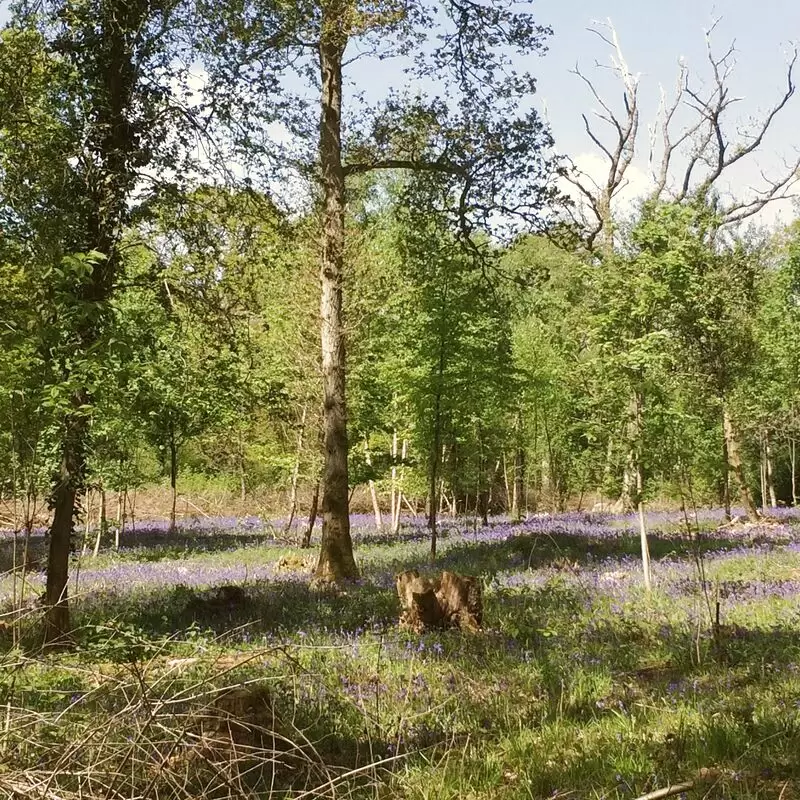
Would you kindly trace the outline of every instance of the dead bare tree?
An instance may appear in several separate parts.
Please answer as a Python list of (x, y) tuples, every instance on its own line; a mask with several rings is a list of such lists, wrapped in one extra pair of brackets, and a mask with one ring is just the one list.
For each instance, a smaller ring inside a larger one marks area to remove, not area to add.
[[(794, 95), (796, 88), (794, 72), (798, 57), (796, 47), (791, 51), (786, 68), (786, 87), (769, 111), (746, 130), (728, 125), (731, 108), (742, 99), (732, 94), (729, 81), (735, 67), (735, 49), (732, 44), (720, 58), (714, 54), (711, 40), (719, 19), (705, 32), (706, 56), (711, 75), (708, 88), (693, 85), (688, 65), (680, 59), (674, 96), (668, 101), (663, 86), (657, 120), (649, 128), (648, 162), (653, 185), (648, 199), (676, 202), (711, 200), (723, 175), (735, 165), (758, 151), (776, 120)], [(572, 71), (585, 83), (600, 108), (591, 115), (613, 131), (610, 143), (593, 124), (589, 116), (583, 115), (584, 126), (588, 136), (609, 163), (605, 181), (597, 181), (575, 167), (568, 178), (584, 202), (577, 207), (586, 231), (585, 240), (586, 249), (603, 251), (613, 247), (614, 216), (611, 202), (627, 184), (626, 175), (637, 154), (640, 136), (639, 74), (631, 73), (612, 22), (607, 20), (588, 29), (612, 49), (611, 66), (595, 65), (611, 70), (622, 84), (624, 112), (615, 111), (601, 95), (594, 81), (577, 67)], [(735, 225), (754, 216), (772, 202), (795, 197), (794, 190), (800, 181), (800, 157), (786, 164), (780, 175), (771, 178), (761, 171), (762, 186), (753, 188), (750, 197), (714, 198), (720, 227)], [(690, 119), (681, 124), (682, 113)]]
[[(610, 144), (605, 144), (599, 133), (593, 127), (587, 114), (582, 114), (585, 129), (590, 139), (608, 160), (609, 166), (606, 181), (599, 183), (576, 168), (566, 177), (579, 192), (595, 219), (590, 223), (585, 216), (580, 219), (586, 232), (586, 247), (593, 250), (598, 236), (600, 251), (609, 252), (613, 249), (613, 232), (612, 199), (625, 184), (625, 175), (634, 158), (639, 130), (639, 77), (631, 73), (623, 54), (616, 31), (610, 21), (589, 29), (594, 34), (613, 49), (610, 68), (623, 84), (624, 117), (615, 113), (603, 98), (592, 80), (582, 73), (577, 65), (572, 72), (584, 82), (601, 109), (593, 111), (593, 116), (611, 128), (615, 136)], [(603, 66), (596, 62), (597, 67)]]

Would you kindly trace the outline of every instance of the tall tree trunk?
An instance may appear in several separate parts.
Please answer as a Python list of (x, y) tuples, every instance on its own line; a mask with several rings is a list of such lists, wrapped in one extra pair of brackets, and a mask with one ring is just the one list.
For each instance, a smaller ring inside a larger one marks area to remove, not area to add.
[(796, 507), (798, 504), (797, 481), (796, 441), (793, 437), (790, 442), (790, 455), (792, 504)]
[[(769, 438), (769, 434), (765, 431), (764, 436), (765, 477), (765, 479), (770, 508), (777, 508), (777, 501), (774, 484), (773, 469), (772, 452)], [(766, 497), (763, 503), (766, 504)]]
[[(89, 545), (89, 541), (91, 518), (91, 495), (90, 490), (87, 486), (84, 490), (84, 528), (83, 543), (81, 549), (81, 557), (85, 555)], [(98, 539), (100, 534), (98, 528)]]
[(345, 397), (345, 349), (342, 298), (343, 266), (345, 235), (345, 181), (341, 157), (342, 61), (347, 42), (346, 27), (350, 22), (345, 13), (347, 6), (333, 0), (323, 3), (319, 47), (321, 82), (321, 113), (319, 151), (323, 196), (321, 276), (321, 339), (322, 359), (324, 451), (322, 512), (322, 540), (316, 574), (319, 579), (337, 581), (354, 579), (358, 576), (350, 532), (348, 482), (348, 445)]
[(525, 452), (520, 446), (515, 453), (513, 490), (512, 499), (512, 519), (519, 521), (522, 516), (522, 510), (524, 506), (525, 486)]
[(722, 453), (723, 457), (722, 476), (722, 499), (725, 512), (725, 518), (728, 522), (732, 519), (730, 485), (730, 467), (729, 458), (727, 437), (723, 435), (723, 440)]
[[(104, 535), (108, 532), (107, 509), (107, 498), (104, 484), (101, 479), (99, 487), (100, 495), (99, 526)], [(117, 530), (115, 534), (115, 540), (114, 544), (115, 550), (119, 550), (120, 543), (119, 538), (119, 531)]]
[(651, 568), (649, 546), (647, 536), (646, 520), (643, 497), (643, 474), (640, 460), (637, 460), (636, 470), (636, 480), (637, 510), (640, 534), (640, 543), (645, 587), (647, 591), (651, 591)]
[(437, 540), (437, 509), (439, 498), (445, 495), (437, 495), (438, 483), (438, 469), (441, 447), (439, 417), (439, 397), (437, 393), (434, 426), (434, 439), (430, 457), (431, 461), (429, 491), (429, 514), (428, 523), (431, 537), (430, 558), (432, 562), (436, 560)]
[(484, 487), (478, 492), (477, 505), (477, 510), (481, 519), (482, 526), (488, 526), (489, 498), (489, 491)]
[(519, 411), (515, 427), (516, 439), (514, 469), (514, 479), (511, 514), (513, 519), (517, 521), (521, 519), (521, 510), (523, 503), (523, 496), (525, 492), (525, 452), (522, 445), (522, 415)]
[(290, 508), (288, 518), (284, 530), (287, 535), (290, 530), (296, 513), (297, 505), (297, 491), (301, 459), (303, 446), (307, 412), (307, 401), (303, 407), (299, 429), (297, 437), (296, 455), (292, 473), (290, 489)]
[[(368, 484), (374, 513), (376, 528), (380, 531), (382, 528), (382, 516), (380, 506), (378, 499), (374, 480), (369, 479)], [(371, 467), (372, 465), (371, 455), (367, 438), (365, 437), (364, 443), (365, 457), (366, 464)]]
[(127, 488), (118, 489), (117, 494), (117, 511), (116, 520), (117, 538), (124, 532)]
[(504, 447), (502, 454), (502, 461), (503, 483), (505, 498), (505, 510), (507, 514), (510, 514), (513, 502), (511, 481), (509, 481), (508, 464), (508, 460), (506, 456), (506, 452)]
[(392, 531), (395, 532), (395, 521), (399, 515), (400, 498), (397, 489), (397, 462), (398, 440), (397, 429), (393, 428), (392, 443), (390, 453), (392, 466), (391, 471), (391, 487), (390, 510), (392, 521)]
[(240, 485), (240, 499), (243, 504), (246, 499), (247, 491), (246, 479), (245, 458), (244, 444), (241, 426), (238, 430), (237, 443), (237, 456)]
[(633, 465), (634, 481), (634, 495), (633, 499), (637, 512), (640, 534), (640, 543), (644, 581), (646, 591), (651, 591), (651, 566), (644, 505), (644, 477), (642, 460), (644, 425), (644, 398), (641, 390), (637, 389), (633, 392), (631, 405), (632, 417), (629, 428), (632, 435), (631, 443), (630, 460)]
[(171, 497), (170, 532), (173, 532), (176, 528), (177, 483), (178, 464), (177, 463), (177, 444), (175, 436), (174, 426), (170, 423), (169, 432), (170, 477)]
[(739, 487), (741, 499), (749, 521), (756, 522), (760, 519), (747, 483), (740, 452), (738, 432), (729, 411), (727, 402), (723, 399), (723, 427), (725, 439), (727, 443), (728, 454), (731, 470), (735, 476)]
[[(395, 534), (399, 531), (401, 510), (403, 499), (403, 490), (405, 471), (405, 461), (407, 457), (407, 452), (408, 440), (404, 438), (402, 442), (401, 459), (401, 464), (399, 482), (397, 488), (396, 507), (393, 515), (392, 526), (392, 533)], [(415, 511), (413, 516), (416, 516)]]
[[(439, 464), (443, 457), (442, 444), (442, 425), (441, 414), (442, 386), (445, 363), (445, 333), (443, 328), (440, 332), (439, 350), (435, 380), (434, 416), (433, 423), (433, 439), (430, 460), (430, 505), (428, 522), (431, 536), (430, 560), (435, 562), (437, 549), (437, 492)], [(444, 490), (442, 490), (441, 498), (445, 496)], [(445, 285), (445, 299), (447, 291), (447, 285)]]
[(73, 400), (74, 411), (67, 415), (63, 437), (61, 463), (50, 501), (54, 514), (49, 533), (49, 544), (45, 595), (44, 640), (45, 647), (67, 644), (70, 631), (70, 619), (68, 601), (68, 580), (70, 549), (74, 522), (77, 511), (76, 501), (84, 482), (85, 468), (85, 451), (88, 428), (85, 416), (77, 409), (84, 405), (87, 398), (81, 391)]

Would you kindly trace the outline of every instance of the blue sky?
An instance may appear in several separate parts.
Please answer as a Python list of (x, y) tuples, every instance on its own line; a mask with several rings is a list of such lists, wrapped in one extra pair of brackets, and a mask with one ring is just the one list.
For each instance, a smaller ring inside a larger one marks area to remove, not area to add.
[[(730, 79), (731, 92), (742, 99), (732, 119), (744, 123), (767, 110), (785, 89), (786, 59), (793, 42), (800, 42), (800, 4), (794, 0), (726, 0), (716, 3), (686, 0), (539, 0), (533, 4), (540, 21), (554, 28), (548, 55), (529, 66), (539, 78), (539, 101), (546, 106), (559, 150), (586, 161), (596, 152), (583, 129), (581, 114), (596, 106), (586, 87), (570, 71), (578, 64), (583, 72), (597, 78), (604, 95), (621, 106), (622, 93), (608, 73), (595, 67), (595, 62), (610, 64), (610, 49), (586, 29), (593, 20), (612, 20), (631, 72), (640, 74), (640, 101), (643, 125), (656, 119), (660, 83), (671, 93), (678, 73), (678, 59), (683, 56), (691, 73), (699, 79), (708, 77), (705, 32), (716, 18), (721, 18), (711, 38), (715, 51), (721, 54), (735, 40), (737, 66)], [(782, 169), (784, 159), (795, 161), (800, 147), (800, 89), (777, 121), (756, 159), (731, 173), (730, 190), (741, 194), (758, 179), (761, 168), (774, 175)], [(646, 173), (646, 152), (634, 164)], [(785, 220), (791, 209), (787, 203), (780, 209)], [(795, 78), (800, 82), (800, 67)]]
[[(737, 105), (735, 119), (742, 123), (767, 111), (785, 87), (785, 62), (793, 41), (800, 42), (800, 2), (796, 0), (719, 0), (716, 4), (702, 0), (536, 0), (530, 4), (540, 23), (550, 25), (554, 30), (546, 57), (533, 57), (526, 66), (539, 78), (538, 106), (547, 110), (559, 151), (570, 155), (588, 169), (602, 171), (602, 164), (582, 127), (581, 112), (590, 113), (595, 104), (581, 81), (569, 72), (576, 66), (596, 80), (603, 95), (620, 106), (622, 92), (608, 72), (596, 67), (595, 62), (610, 64), (610, 49), (586, 29), (593, 20), (612, 20), (631, 71), (639, 74), (642, 121), (642, 152), (631, 173), (630, 195), (646, 183), (646, 125), (656, 119), (660, 84), (670, 93), (676, 81), (679, 57), (684, 58), (692, 74), (699, 79), (708, 78), (704, 32), (716, 18), (721, 18), (713, 37), (716, 52), (722, 52), (735, 40), (737, 65), (729, 83), (734, 94), (743, 99)], [(800, 148), (800, 90), (778, 120), (756, 159), (732, 172), (729, 189), (740, 194), (758, 180), (760, 169), (776, 175), (785, 160), (794, 161)], [(359, 87), (372, 96), (380, 96), (397, 75), (391, 62), (373, 63), (358, 78)], [(0, 23), (6, 16), (7, 0), (0, 0)], [(785, 218), (791, 209), (785, 203), (782, 212)]]

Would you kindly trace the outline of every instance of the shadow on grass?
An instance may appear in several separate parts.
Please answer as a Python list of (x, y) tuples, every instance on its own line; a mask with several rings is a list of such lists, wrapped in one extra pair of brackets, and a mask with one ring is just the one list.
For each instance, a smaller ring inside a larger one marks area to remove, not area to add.
[[(584, 567), (606, 559), (640, 557), (639, 537), (621, 535), (614, 538), (579, 536), (560, 533), (547, 534), (524, 533), (493, 541), (482, 541), (476, 536), (472, 542), (466, 537), (448, 547), (448, 536), (440, 539), (446, 545), (434, 566), (422, 555), (415, 558), (389, 558), (382, 564), (368, 564), (365, 572), (369, 574), (389, 570), (397, 572), (407, 569), (415, 568), (430, 572), (448, 570), (470, 574), (490, 576), (509, 570), (536, 569), (553, 565), (566, 568), (574, 565)], [(651, 557), (654, 563), (663, 558), (676, 558), (691, 561), (695, 553), (701, 555), (719, 551), (741, 548), (743, 543), (737, 540), (713, 537), (703, 537), (695, 541), (677, 537), (654, 534), (648, 537)]]
[[(120, 557), (143, 562), (150, 562), (198, 554), (231, 551), (246, 548), (269, 546), (284, 548), (293, 546), (299, 542), (300, 535), (285, 537), (280, 532), (269, 529), (261, 530), (194, 530), (190, 528), (179, 528), (172, 532), (157, 528), (142, 528), (135, 531), (127, 530), (121, 534), (119, 551), (115, 551), (113, 533), (103, 538), (100, 554), (119, 552)], [(20, 534), (16, 542), (9, 536), (0, 537), (0, 572), (10, 572), (15, 565), (19, 568), (26, 556), (29, 570), (44, 569), (46, 562), (47, 544), (44, 532), (36, 532), (30, 536), (26, 553), (24, 535)], [(84, 563), (89, 564), (94, 541), (93, 531), (87, 543), (88, 554)], [(78, 536), (74, 552), (78, 552), (83, 545), (82, 539)]]

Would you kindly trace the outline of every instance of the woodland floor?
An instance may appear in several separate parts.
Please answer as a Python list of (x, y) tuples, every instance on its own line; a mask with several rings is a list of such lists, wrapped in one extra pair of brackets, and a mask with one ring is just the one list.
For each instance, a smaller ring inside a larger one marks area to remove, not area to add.
[[(122, 535), (121, 547), (74, 559), (71, 584), (76, 631), (73, 651), (42, 656), (33, 649), (38, 610), (32, 605), (19, 619), (10, 613), (14, 591), (12, 534), (0, 533), (0, 667), (0, 798), (259, 798), (272, 797), (473, 798), (633, 798), (681, 781), (695, 781), (688, 798), (800, 798), (800, 517), (787, 510), (776, 524), (719, 533), (720, 511), (700, 514), (700, 536), (689, 537), (680, 514), (651, 514), (654, 591), (644, 592), (633, 518), (592, 514), (541, 515), (518, 524), (498, 519), (486, 527), (444, 518), (438, 568), (482, 576), (486, 629), (478, 635), (445, 632), (416, 635), (399, 629), (394, 574), (413, 567), (429, 572), (427, 531), (409, 518), (397, 536), (377, 532), (370, 518), (353, 517), (361, 582), (342, 591), (314, 588), (309, 579), (315, 551), (301, 551), (280, 526), (254, 518), (187, 521), (171, 534), (163, 523), (142, 523)], [(44, 576), (35, 570), (43, 542), (39, 533), (30, 542), (29, 598), (39, 591)]]

